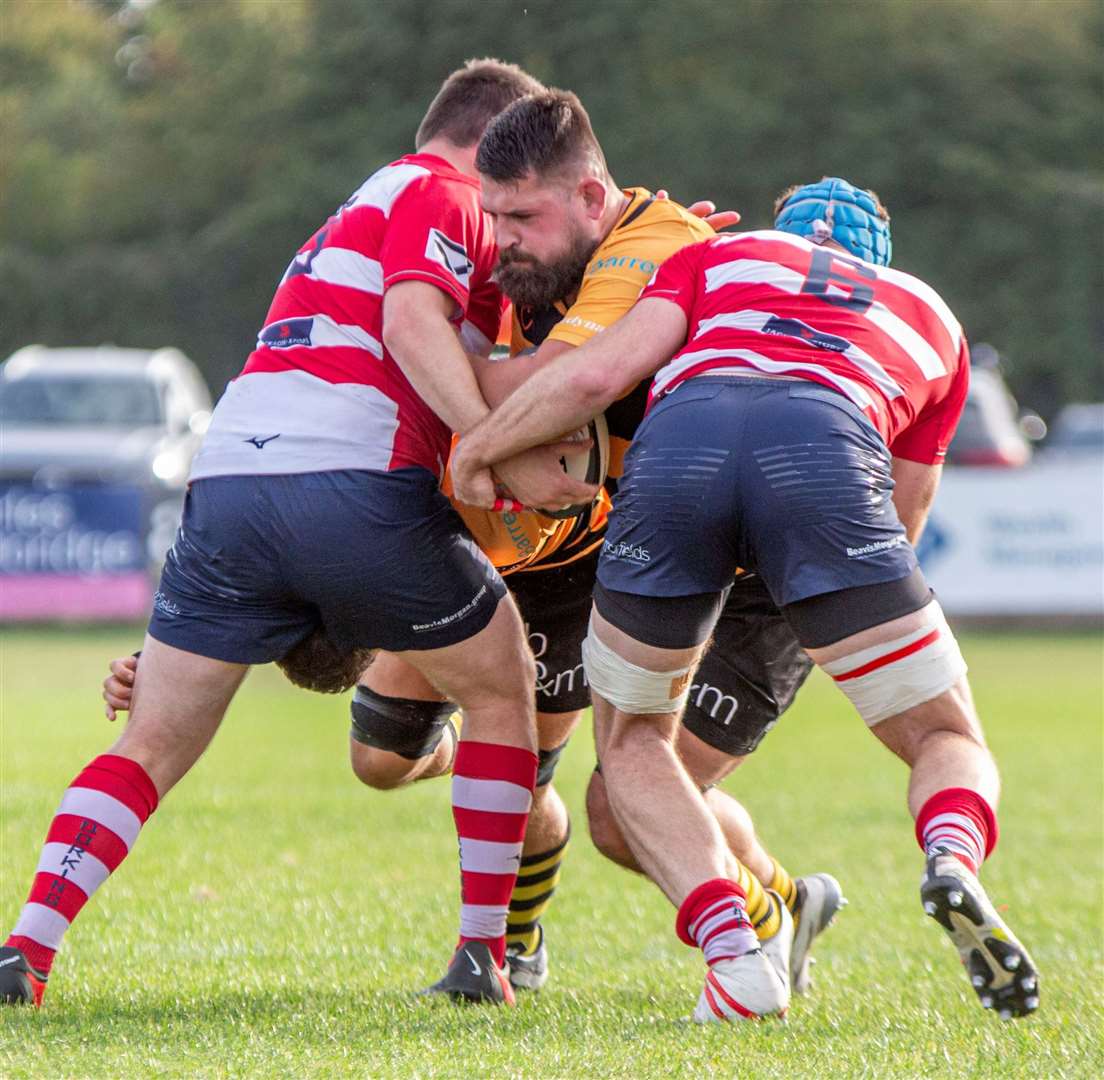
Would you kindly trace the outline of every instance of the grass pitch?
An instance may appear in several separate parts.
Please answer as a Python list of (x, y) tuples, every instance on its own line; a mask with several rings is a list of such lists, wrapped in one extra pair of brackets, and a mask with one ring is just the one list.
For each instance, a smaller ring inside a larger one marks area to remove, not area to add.
[[(1098, 636), (967, 636), (964, 641), (980, 710), (1003, 771), (1002, 840), (984, 875), (988, 887), (1042, 970), (1043, 1006), (1033, 1018), (1006, 1025), (981, 1010), (943, 933), (920, 912), (917, 887), (921, 866), (904, 803), (905, 770), (868, 735), (843, 698), (817, 673), (758, 755), (727, 784), (753, 811), (763, 838), (795, 874), (826, 869), (839, 877), (852, 904), (819, 944), (813, 994), (795, 1000), (788, 1022), (701, 1029), (685, 1023), (700, 988), (701, 960), (673, 936), (673, 911), (654, 887), (603, 862), (587, 840), (581, 800), (593, 759), (589, 736), (580, 732), (564, 756), (557, 778), (577, 825), (560, 892), (546, 921), (553, 968), (549, 987), (510, 1012), (414, 1000), (410, 991), (440, 976), (455, 935), (458, 875), (447, 783), (436, 780), (385, 795), (360, 788), (346, 766), (347, 702), (294, 691), (271, 667), (252, 673), (209, 753), (152, 818), (132, 855), (77, 920), (55, 965), (43, 1011), (0, 1009), (0, 1076), (254, 1076), (493, 1077), (1083, 1077), (1104, 1075), (1101, 923), (1103, 646)], [(97, 702), (105, 661), (135, 647), (136, 632), (6, 632), (0, 635), (0, 919), (5, 933), (19, 911), (60, 792), (79, 768), (114, 737)]]

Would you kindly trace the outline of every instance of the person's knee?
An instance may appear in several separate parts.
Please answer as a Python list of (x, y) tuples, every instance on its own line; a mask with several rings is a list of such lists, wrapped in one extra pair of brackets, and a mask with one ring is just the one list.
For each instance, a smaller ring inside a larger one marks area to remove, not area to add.
[[(408, 766), (435, 753), (451, 723), (450, 717), (456, 709), (451, 702), (425, 701), (387, 696), (379, 693), (364, 685), (358, 685), (351, 706), (351, 739), (354, 745), (353, 766), (358, 778), (374, 787), (381, 786), (374, 780), (401, 771), (401, 762), (406, 761)], [(354, 751), (357, 744), (364, 748), (363, 752)]]
[(595, 771), (592, 775), (586, 794), (586, 808), (588, 827), (593, 844), (602, 855), (621, 866), (634, 866), (634, 860), (615, 819), (610, 806), (601, 774)]
[(381, 791), (393, 790), (406, 785), (416, 768), (416, 763), (401, 756), (350, 740), (350, 763), (354, 774), (360, 782), (371, 788)]

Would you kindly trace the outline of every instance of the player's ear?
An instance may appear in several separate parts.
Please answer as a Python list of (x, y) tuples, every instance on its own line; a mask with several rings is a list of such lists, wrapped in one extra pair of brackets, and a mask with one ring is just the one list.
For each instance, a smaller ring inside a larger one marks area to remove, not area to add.
[(608, 196), (608, 190), (605, 184), (593, 177), (584, 177), (579, 183), (577, 191), (581, 198), (586, 216), (593, 221), (599, 220), (606, 208), (606, 203)]

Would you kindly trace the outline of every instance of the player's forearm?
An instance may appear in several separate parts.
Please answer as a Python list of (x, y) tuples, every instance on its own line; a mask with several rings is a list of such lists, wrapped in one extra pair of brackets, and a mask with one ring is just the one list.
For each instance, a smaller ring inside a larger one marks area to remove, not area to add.
[(534, 446), (549, 442), (584, 425), (613, 401), (618, 395), (618, 386), (603, 376), (584, 348), (558, 358), (531, 377), (461, 440), (461, 449), (471, 465), (481, 467), (501, 461)]
[(453, 302), (446, 294), (432, 286), (417, 282), (403, 282), (385, 294), (384, 319), (384, 342), (389, 352), (421, 398), (454, 431), (463, 433), (476, 425), (489, 411), (478, 385), (471, 361), (449, 319)]
[(686, 319), (679, 307), (664, 300), (642, 300), (625, 316), (595, 339), (558, 357), (539, 370), (462, 441), (462, 449), (474, 467), (484, 467), (579, 428), (646, 377), (654, 373), (685, 341)]

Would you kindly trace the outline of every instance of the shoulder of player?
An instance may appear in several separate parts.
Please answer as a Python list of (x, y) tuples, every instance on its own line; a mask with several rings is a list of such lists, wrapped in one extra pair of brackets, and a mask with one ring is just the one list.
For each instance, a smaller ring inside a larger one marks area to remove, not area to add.
[(710, 227), (670, 200), (658, 200), (644, 189), (629, 189), (635, 198), (621, 221), (598, 247), (584, 274), (584, 288), (588, 280), (608, 274), (629, 275), (647, 280), (664, 260), (682, 247), (715, 235)]

